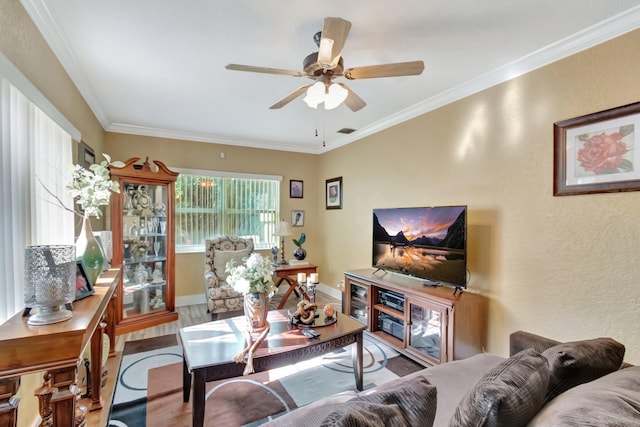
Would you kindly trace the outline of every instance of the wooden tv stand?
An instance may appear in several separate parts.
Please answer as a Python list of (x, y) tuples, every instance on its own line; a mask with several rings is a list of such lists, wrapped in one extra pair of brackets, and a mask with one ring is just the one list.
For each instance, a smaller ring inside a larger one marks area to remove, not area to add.
[(370, 334), (408, 356), (428, 365), (433, 365), (466, 358), (483, 351), (486, 346), (487, 300), (484, 296), (467, 291), (461, 291), (449, 286), (426, 286), (421, 279), (369, 268), (345, 272), (344, 313), (366, 325)]

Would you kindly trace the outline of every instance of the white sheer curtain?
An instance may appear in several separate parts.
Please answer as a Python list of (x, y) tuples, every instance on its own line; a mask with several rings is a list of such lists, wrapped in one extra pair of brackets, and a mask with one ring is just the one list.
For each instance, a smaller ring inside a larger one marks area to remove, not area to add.
[[(36, 148), (30, 157), (31, 161), (31, 183), (33, 207), (31, 218), (31, 240), (37, 245), (74, 244), (74, 214), (62, 208), (60, 202), (69, 209), (73, 209), (73, 200), (67, 193), (66, 186), (70, 181), (70, 168), (73, 162), (72, 157), (72, 137), (38, 108), (32, 105), (31, 114), (31, 141)], [(50, 194), (56, 194), (57, 199)]]
[(44, 189), (43, 184), (67, 206), (72, 207), (73, 202), (65, 193), (65, 175), (72, 160), (71, 136), (43, 112), (6, 79), (0, 76), (0, 140), (2, 148), (0, 152), (0, 202), (2, 213), (0, 220), (0, 324), (23, 308), (24, 250), (27, 245), (54, 244), (73, 244), (74, 230), (73, 214), (61, 208), (59, 203)]

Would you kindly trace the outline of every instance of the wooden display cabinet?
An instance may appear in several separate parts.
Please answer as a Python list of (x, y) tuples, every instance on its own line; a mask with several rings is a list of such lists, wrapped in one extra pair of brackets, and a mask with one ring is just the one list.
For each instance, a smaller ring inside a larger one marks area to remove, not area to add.
[(367, 325), (367, 329), (372, 335), (406, 355), (427, 365), (435, 365), (472, 356), (483, 351), (486, 345), (487, 301), (484, 296), (466, 291), (457, 291), (452, 287), (445, 286), (433, 287), (424, 285), (419, 279), (369, 268), (365, 269), (345, 272), (344, 314), (349, 316)]
[(148, 158), (142, 163), (137, 162), (141, 159), (136, 157), (126, 161), (122, 168), (110, 166), (111, 178), (120, 184), (121, 192), (112, 194), (110, 206), (114, 264), (124, 264), (117, 295), (116, 324), (116, 333), (120, 334), (176, 320), (179, 316), (175, 312), (175, 250), (174, 187), (178, 174), (168, 169), (162, 162), (154, 160), (155, 167), (149, 163)]

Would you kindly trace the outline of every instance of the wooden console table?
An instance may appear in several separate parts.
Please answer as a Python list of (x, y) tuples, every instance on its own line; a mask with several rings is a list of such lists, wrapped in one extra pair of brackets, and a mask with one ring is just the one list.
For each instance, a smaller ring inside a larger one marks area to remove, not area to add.
[(89, 410), (102, 409), (101, 382), (103, 333), (105, 329), (103, 317), (108, 316), (106, 331), (111, 340), (111, 354), (115, 343), (114, 322), (115, 306), (114, 295), (121, 271), (120, 267), (109, 269), (98, 278), (93, 295), (73, 303), (73, 317), (66, 321), (48, 325), (32, 326), (27, 324), (28, 318), (19, 313), (0, 325), (0, 425), (15, 426), (17, 422), (17, 412), (18, 400), (15, 396), (20, 385), (20, 375), (44, 371), (49, 382), (36, 391), (36, 395), (50, 393), (51, 411), (49, 415), (53, 426), (75, 427), (77, 423), (76, 417), (77, 403), (77, 368), (86, 345), (90, 345), (92, 362), (91, 367), (91, 405)]

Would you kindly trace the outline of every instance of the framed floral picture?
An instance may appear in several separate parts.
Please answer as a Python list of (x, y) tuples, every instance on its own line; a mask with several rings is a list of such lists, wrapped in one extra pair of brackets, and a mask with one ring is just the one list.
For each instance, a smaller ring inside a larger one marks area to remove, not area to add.
[(342, 177), (339, 177), (326, 180), (326, 209), (342, 209)]
[(640, 141), (637, 133), (640, 128), (640, 102), (631, 104), (554, 123), (554, 196), (630, 191), (640, 191)]

